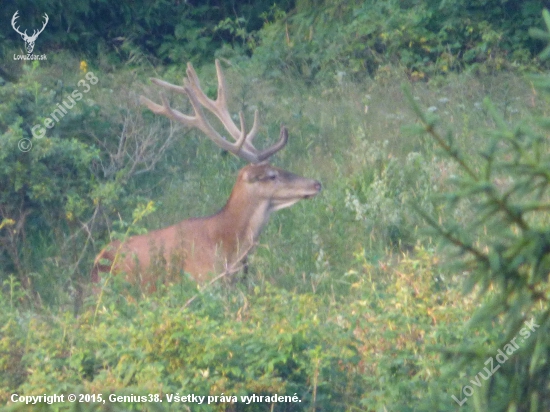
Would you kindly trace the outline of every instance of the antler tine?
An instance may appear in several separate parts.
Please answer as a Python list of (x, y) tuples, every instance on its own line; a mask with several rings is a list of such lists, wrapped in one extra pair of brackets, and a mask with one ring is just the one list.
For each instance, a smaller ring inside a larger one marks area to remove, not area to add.
[[(230, 116), (227, 107), (227, 97), (225, 77), (221, 68), (220, 60), (216, 59), (215, 62), (218, 84), (218, 90), (216, 102), (217, 103), (226, 110), (230, 118)], [(246, 148), (246, 150), (257, 152), (255, 148), (252, 143), (253, 139), (257, 136), (259, 129), (259, 114), (258, 110), (255, 110), (253, 126), (248, 133), (245, 140), (244, 145)], [(200, 87), (196, 73), (191, 65), (192, 74), (193, 73), (199, 87)], [(245, 130), (241, 122), (241, 132), (242, 134)], [(243, 111), (239, 112), (239, 116), (242, 116), (242, 112)]]
[(218, 93), (217, 98), (215, 101), (207, 97), (201, 88), (199, 79), (191, 63), (187, 63), (187, 84), (192, 89), (200, 103), (206, 108), (218, 117), (220, 121), (235, 141), (237, 141), (241, 133), (232, 119), (227, 106), (225, 80), (219, 61), (216, 58), (216, 66), (218, 82)]
[(158, 115), (162, 115), (180, 123), (195, 127), (203, 129), (195, 117), (187, 116), (176, 110), (171, 108), (168, 101), (166, 97), (161, 93), (160, 96), (163, 104), (161, 105), (155, 103), (144, 96), (140, 96), (140, 103), (146, 106), (154, 113)]
[[(259, 131), (259, 111), (255, 110), (253, 126), (247, 134), (246, 131), (243, 111), (239, 112), (240, 130), (232, 119), (227, 106), (227, 90), (224, 76), (221, 67), (220, 62), (216, 59), (216, 67), (218, 83), (217, 97), (215, 101), (207, 97), (201, 88), (199, 79), (191, 63), (187, 65), (187, 77), (184, 81), (184, 86), (177, 86), (159, 79), (151, 78), (152, 83), (180, 94), (187, 94), (195, 112), (194, 116), (186, 115), (170, 107), (168, 100), (161, 93), (162, 105), (157, 104), (142, 96), (139, 101), (156, 114), (163, 115), (173, 120), (191, 127), (196, 127), (202, 131), (216, 144), (220, 147), (251, 163), (258, 163), (267, 159), (280, 150), (286, 145), (288, 138), (288, 133), (285, 127), (281, 125), (281, 133), (278, 142), (263, 151), (257, 150), (252, 143)], [(230, 142), (220, 135), (207, 120), (203, 108), (213, 113), (220, 121), (235, 142)]]
[[(197, 94), (199, 101), (216, 115), (235, 139), (237, 133), (241, 136), (245, 133), (244, 124), (241, 120), (241, 130), (239, 131), (232, 120), (227, 107), (227, 90), (225, 78), (222, 71), (220, 62), (217, 58), (215, 62), (218, 84), (218, 91), (216, 101), (211, 100), (205, 95), (200, 86), (200, 82), (196, 73), (191, 63), (188, 63), (187, 72), (189, 84)], [(255, 109), (253, 126), (246, 135), (245, 140), (240, 153), (248, 153), (250, 157), (256, 157), (258, 162), (265, 160), (284, 147), (288, 138), (288, 134), (285, 130), (286, 137), (283, 136), (283, 131), (281, 131), (281, 136), (278, 142), (271, 147), (260, 152), (254, 146), (252, 142), (259, 132), (259, 112)], [(243, 115), (241, 111), (238, 115), (242, 118)]]
[(155, 78), (150, 78), (151, 82), (162, 87), (166, 88), (166, 89), (174, 91), (181, 94), (186, 94), (185, 87), (175, 85), (165, 81)]
[(287, 144), (288, 138), (288, 132), (285, 126), (281, 125), (280, 137), (277, 143), (270, 147), (257, 154), (258, 161), (263, 161), (267, 159), (283, 148)]
[(253, 139), (255, 138), (258, 133), (259, 129), (259, 111), (255, 109), (254, 116), (254, 120), (253, 125), (250, 131), (247, 136), (246, 141), (246, 143), (249, 143), (251, 147), (255, 150), (253, 145), (252, 144)]
[[(257, 162), (256, 157), (247, 153), (238, 154), (244, 142), (246, 137), (243, 132), (234, 144), (226, 140), (214, 129), (206, 119), (203, 110), (194, 93), (189, 87), (176, 86), (158, 79), (151, 78), (151, 82), (171, 90), (187, 95), (195, 111), (195, 116), (186, 115), (177, 110), (172, 108), (167, 98), (161, 93), (162, 106), (141, 95), (140, 97), (140, 103), (148, 107), (153, 113), (167, 117), (172, 120), (190, 127), (194, 127), (199, 129), (209, 137), (216, 144), (223, 149), (240, 156), (246, 160), (253, 163)], [(241, 123), (244, 124), (244, 118)]]

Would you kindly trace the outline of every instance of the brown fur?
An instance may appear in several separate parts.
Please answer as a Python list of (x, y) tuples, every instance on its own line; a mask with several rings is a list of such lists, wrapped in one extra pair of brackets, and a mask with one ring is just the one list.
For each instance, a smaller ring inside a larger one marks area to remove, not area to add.
[[(130, 281), (147, 285), (154, 285), (155, 279), (151, 279), (152, 265), (167, 264), (174, 269), (183, 269), (193, 277), (197, 282), (202, 283), (213, 275), (235, 266), (246, 259), (246, 255), (255, 243), (273, 211), (288, 207), (300, 200), (314, 196), (320, 191), (321, 186), (318, 181), (299, 176), (267, 164), (251, 164), (241, 169), (231, 194), (225, 206), (217, 213), (211, 216), (184, 220), (174, 225), (138, 236), (131, 237), (122, 244), (118, 241), (113, 242), (100, 252), (96, 259), (91, 273), (92, 281), (98, 282), (100, 272), (126, 272)], [(155, 256), (160, 258), (161, 262), (154, 262)]]

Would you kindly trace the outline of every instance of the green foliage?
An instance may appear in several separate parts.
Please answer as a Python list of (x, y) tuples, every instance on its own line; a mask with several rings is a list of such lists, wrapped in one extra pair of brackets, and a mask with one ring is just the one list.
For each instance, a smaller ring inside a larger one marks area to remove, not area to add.
[[(547, 144), (544, 138), (548, 119), (531, 120), (531, 113), (548, 114), (548, 99), (514, 74), (455, 73), (411, 84), (413, 102), (429, 107), (428, 126), (435, 115), (457, 132), (439, 141), (448, 144), (446, 152), (426, 137), (417, 138), (402, 126), (415, 122), (398, 84), (407, 79), (401, 63), (376, 68), (387, 55), (382, 49), (373, 62), (376, 79), (342, 74), (333, 81), (304, 83), (303, 79), (329, 79), (334, 62), (345, 68), (345, 59), (326, 62), (315, 74), (299, 64), (292, 71), (275, 65), (272, 73), (287, 74), (283, 83), (266, 79), (258, 62), (232, 59), (226, 73), (231, 92), (231, 112), (242, 109), (249, 120), (257, 107), (262, 114), (261, 135), (276, 136), (282, 121), (290, 130), (290, 144), (272, 160), (279, 166), (323, 182), (321, 194), (273, 215), (250, 259), (250, 273), (238, 282), (202, 289), (186, 279), (172, 284), (158, 284), (158, 293), (148, 294), (116, 275), (100, 285), (102, 292), (89, 293), (76, 318), (67, 307), (90, 270), (93, 255), (107, 240), (162, 227), (188, 217), (214, 213), (226, 200), (241, 162), (219, 152), (201, 135), (177, 130), (178, 141), (142, 164), (121, 161), (135, 157), (140, 143), (156, 149), (170, 139), (170, 127), (136, 105), (135, 91), (142, 89), (141, 71), (97, 72), (98, 81), (82, 101), (40, 139), (32, 137), (31, 128), (45, 119), (86, 78), (75, 59), (55, 54), (46, 64), (25, 65), (19, 83), (0, 86), (1, 185), (2, 206), (12, 214), (0, 216), (1, 253), (0, 332), (0, 402), (9, 401), (10, 394), (79, 393), (110, 395), (189, 393), (200, 395), (298, 394), (301, 404), (216, 404), (191, 410), (310, 411), (354, 410), (455, 411), (462, 385), (474, 385), (475, 394), (460, 409), (499, 410), (496, 402), (522, 398), (533, 386), (542, 398), (531, 395), (531, 410), (545, 410), (547, 262)], [(424, 236), (423, 222), (409, 205), (416, 204), (436, 222), (487, 257), (481, 267), (467, 253), (449, 256), (437, 250), (439, 238)], [(486, 361), (520, 332), (532, 313), (540, 326), (481, 388), (472, 383)], [(57, 405), (8, 404), (8, 410), (186, 410), (184, 404), (67, 404)], [(215, 30), (237, 36), (240, 47), (268, 47), (244, 27), (240, 16), (231, 14), (216, 22)], [(264, 15), (268, 35), (288, 46), (282, 18), (289, 22), (289, 41), (296, 41), (291, 14), (275, 6)], [(299, 1), (295, 12), (332, 7), (334, 20), (346, 15), (350, 5)], [(198, 72), (209, 95), (216, 89), (212, 66)], [(153, 76), (179, 82), (183, 64)], [(475, 308), (482, 305), (477, 330), (465, 327)], [(482, 296), (461, 295), (459, 286), (464, 280)], [(22, 137), (34, 144), (30, 152), (22, 153), (16, 145)], [(523, 212), (529, 231), (510, 222)], [(409, 8), (411, 20), (403, 20), (402, 9), (396, 9), (395, 21), (411, 21), (418, 10)], [(315, 48), (301, 49), (297, 55), (307, 57), (316, 60)], [(421, 34), (420, 26), (406, 24), (406, 35)], [(144, 56), (136, 46), (134, 63), (146, 65)], [(502, 130), (484, 140), (480, 129)], [(170, 97), (176, 108), (188, 112), (181, 100)], [(256, 143), (263, 148), (273, 140), (259, 136)], [(18, 241), (15, 255), (10, 252), (10, 238)], [(478, 177), (477, 181), (460, 170), (465, 166)], [(399, 34), (392, 31), (391, 44), (398, 45)], [(494, 105), (480, 104), (489, 95)], [(510, 133), (507, 124), (521, 123)], [(445, 200), (455, 201), (454, 207), (446, 207)]]
[[(454, 248), (458, 269), (467, 272), (466, 291), (474, 290), (481, 296), (492, 296), (476, 313), (469, 323), (472, 330), (491, 328), (500, 330), (498, 337), (489, 346), (476, 344), (453, 351), (454, 356), (469, 367), (481, 366), (486, 359), (497, 354), (497, 350), (518, 337), (519, 349), (493, 374), (484, 378), (483, 384), (472, 392), (457, 390), (457, 399), (466, 402), (471, 395), (475, 410), (518, 411), (548, 410), (550, 395), (547, 384), (550, 342), (547, 331), (550, 327), (550, 313), (548, 306), (550, 287), (548, 282), (550, 241), (548, 212), (550, 195), (550, 161), (547, 134), (550, 120), (544, 116), (512, 126), (505, 120), (489, 99), (484, 100), (485, 108), (494, 121), (495, 129), (484, 133), (484, 137), (473, 152), (464, 152), (458, 148), (452, 132), (442, 135), (436, 129), (437, 119), (422, 112), (408, 90), (406, 90), (410, 103), (421, 120), (426, 132), (430, 134), (446, 156), (456, 163), (460, 172), (454, 183), (454, 188), (446, 193), (448, 209), (438, 217), (420, 207), (422, 213), (441, 239)], [(473, 213), (471, 220), (458, 223), (453, 217), (453, 210), (466, 203)], [(545, 76), (533, 78), (539, 92), (549, 96), (550, 80)], [(528, 331), (526, 322), (533, 322), (537, 326)], [(464, 384), (469, 382), (466, 374)]]
[[(40, 27), (43, 14), (47, 13), (50, 18), (47, 28), (39, 37), (37, 48), (42, 53), (60, 48), (70, 49), (89, 58), (107, 58), (112, 62), (121, 61), (142, 64), (153, 59), (175, 62), (198, 61), (207, 58), (210, 62), (212, 54), (224, 44), (229, 44), (244, 52), (248, 49), (246, 44), (252, 33), (262, 26), (260, 15), (268, 9), (270, 4), (259, 0), (239, 1), (199, 1), (195, 0), (174, 2), (165, 0), (145, 1), (96, 2), (87, 0), (76, 1), (67, 6), (52, 0), (42, 0), (31, 3), (16, 0), (12, 6), (3, 8), (0, 12), (0, 19), (4, 22), (9, 22), (14, 12), (19, 10), (21, 28)], [(9, 46), (19, 49), (23, 47), (20, 36), (11, 30), (5, 34), (10, 41)], [(292, 6), (292, 1), (286, 0), (278, 3), (287, 10)], [(0, 54), (9, 54), (7, 46)]]
[[(50, 15), (48, 27), (40, 36), (38, 46), (42, 52), (66, 48), (93, 59), (98, 58), (109, 64), (125, 62), (137, 65), (160, 61), (179, 63), (192, 60), (196, 63), (211, 61), (214, 54), (228, 57), (253, 55), (267, 75), (280, 78), (282, 74), (298, 75), (310, 83), (314, 80), (333, 81), (342, 77), (361, 78), (365, 72), (372, 75), (389, 64), (403, 66), (411, 78), (417, 80), (436, 74), (469, 69), (478, 71), (497, 70), (502, 67), (532, 66), (542, 43), (528, 35), (528, 30), (543, 25), (540, 16), (542, 4), (536, 0), (517, 2), (494, 0), (353, 1), (344, 3), (330, 0), (311, 2), (285, 0), (274, 3), (252, 0), (244, 2), (226, 1), (192, 1), (170, 2), (165, 0), (107, 3), (80, 0), (65, 8), (51, 0), (41, 0), (32, 4), (18, 1), (0, 11), (2, 21), (9, 21), (16, 10), (20, 11), (21, 27), (39, 27), (44, 12)], [(22, 41), (15, 31), (7, 31), (0, 55), (11, 55), (11, 49), (22, 49)]]
[(72, 290), (72, 300), (78, 299), (81, 288), (81, 276), (89, 272), (88, 260), (92, 251), (92, 243), (106, 227), (99, 221), (107, 220), (121, 210), (128, 215), (143, 199), (139, 196), (127, 196), (124, 191), (136, 183), (134, 176), (148, 172), (162, 156), (171, 140), (155, 136), (159, 126), (145, 127), (139, 115), (128, 115), (128, 105), (135, 101), (119, 92), (114, 100), (105, 77), (100, 80), (94, 73), (79, 71), (78, 63), (71, 57), (64, 74), (56, 81), (56, 67), (41, 68), (38, 62), (23, 66), (23, 74), (17, 83), (8, 83), (0, 88), (0, 278), (3, 282), (13, 273), (31, 295), (38, 296), (43, 302), (52, 303), (61, 296), (60, 290)]
[(342, 77), (361, 78), (366, 72), (372, 75), (389, 64), (403, 66), (414, 81), (436, 74), (466, 69), (493, 70), (518, 64), (529, 65), (541, 46), (528, 35), (528, 29), (540, 25), (541, 2), (533, 0), (519, 3), (496, 0), (458, 1), (425, 0), (417, 2), (396, 0), (340, 2), (327, 0), (318, 4), (301, 7), (294, 14), (277, 13), (259, 32), (260, 42), (254, 53), (254, 57), (264, 68), (266, 75), (279, 77), (284, 74), (298, 75), (308, 81), (340, 81)]
[[(88, 144), (75, 138), (70, 129), (74, 122), (82, 121), (94, 109), (93, 105), (82, 104), (81, 108), (71, 111), (51, 135), (33, 138), (31, 130), (35, 125), (41, 126), (43, 120), (53, 110), (57, 109), (58, 90), (45, 88), (36, 81), (31, 70), (19, 84), (8, 84), (0, 88), (0, 134), (0, 216), (3, 221), (9, 220), (13, 222), (0, 229), (1, 258), (3, 274), (16, 273), (23, 284), (29, 288), (33, 285), (47, 293), (46, 285), (51, 285), (52, 279), (47, 280), (32, 274), (42, 266), (38, 263), (49, 256), (43, 246), (51, 243), (66, 244), (66, 236), (73, 237), (78, 230), (77, 221), (90, 214), (93, 207), (89, 194), (97, 185), (89, 165), (99, 159), (99, 152)], [(67, 244), (66, 254), (77, 252)], [(29, 247), (41, 243), (43, 247)]]
[[(108, 288), (96, 316), (93, 310), (86, 310), (76, 319), (70, 313), (46, 312), (39, 317), (9, 306), (1, 313), (0, 348), (0, 401), (4, 402), (14, 393), (33, 395), (48, 393), (101, 393), (106, 400), (110, 394), (160, 394), (165, 402), (155, 405), (160, 410), (169, 410), (165, 394), (185, 394), (238, 396), (238, 402), (233, 406), (227, 403), (193, 406), (192, 410), (292, 411), (321, 410), (346, 410), (352, 407), (403, 409), (407, 405), (416, 404), (424, 397), (429, 380), (437, 375), (441, 360), (439, 354), (428, 349), (432, 345), (448, 345), (464, 339), (455, 324), (463, 322), (471, 302), (447, 306), (443, 302), (460, 299), (451, 279), (443, 283), (434, 252), (418, 248), (416, 257), (389, 258), (377, 268), (357, 255), (361, 270), (347, 274), (354, 282), (349, 302), (331, 301), (311, 293), (297, 294), (266, 284), (246, 293), (238, 290), (211, 289), (202, 292), (189, 308), (181, 309), (181, 303), (196, 291), (172, 285), (153, 296), (137, 299), (121, 298), (119, 293)], [(92, 410), (144, 410), (142, 403), (62, 404), (36, 406), (37, 410), (77, 410), (80, 406)], [(302, 402), (281, 404), (254, 403), (247, 405), (240, 401), (242, 395), (275, 395), (296, 395)], [(5, 410), (32, 410), (31, 406), (14, 403)], [(386, 282), (373, 281), (385, 276)], [(1, 299), (9, 299), (7, 292)]]
[(533, 26), (530, 30), (530, 35), (534, 38), (544, 41), (547, 45), (545, 49), (540, 53), (539, 57), (542, 59), (548, 59), (550, 56), (550, 36), (547, 31), (550, 31), (550, 13), (547, 9), (543, 9), (543, 16), (546, 27), (546, 31), (540, 29)]
[(360, 142), (362, 162), (376, 167), (366, 170), (366, 174), (355, 177), (346, 192), (345, 204), (354, 214), (356, 220), (362, 222), (368, 232), (374, 232), (385, 239), (387, 243), (395, 246), (412, 247), (416, 241), (415, 230), (420, 222), (417, 217), (409, 213), (412, 204), (419, 204), (426, 210), (432, 210), (436, 208), (432, 203), (433, 199), (439, 188), (436, 168), (439, 164), (428, 161), (421, 153), (411, 152), (403, 159), (393, 157), (388, 148), (389, 141), (369, 143), (363, 130), (359, 129), (357, 135)]

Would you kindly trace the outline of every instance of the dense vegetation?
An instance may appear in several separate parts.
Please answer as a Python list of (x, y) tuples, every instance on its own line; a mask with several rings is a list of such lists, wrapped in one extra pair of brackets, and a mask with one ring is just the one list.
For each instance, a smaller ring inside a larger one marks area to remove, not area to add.
[[(105, 65), (126, 62), (145, 64), (193, 62), (208, 63), (214, 54), (230, 58), (254, 55), (267, 76), (278, 76), (284, 73), (302, 76), (307, 82), (320, 78), (327, 81), (333, 77), (345, 75), (361, 79), (367, 71), (371, 76), (380, 66), (400, 64), (406, 67), (409, 75), (413, 78), (476, 67), (495, 69), (529, 65), (544, 44), (528, 35), (529, 28), (542, 26), (541, 11), (547, 2), (539, 0), (526, 0), (519, 2), (496, 0), (384, 0), (358, 0), (343, 2), (335, 0), (286, 0), (273, 3), (260, 0), (156, 1), (121, 1), (114, 3), (80, 0), (67, 7), (56, 1), (40, 0), (31, 3), (15, 0), (13, 6), (0, 9), (0, 20), (9, 22), (15, 10), (19, 10), (21, 27), (39, 28), (46, 10), (50, 17), (48, 29), (40, 35), (40, 43), (45, 50), (74, 49), (83, 59), (102, 60)], [(5, 31), (0, 54), (4, 55), (14, 47), (20, 47), (20, 37), (13, 31)]]
[[(385, 411), (546, 411), (550, 409), (549, 214), (550, 153), (547, 138), (550, 121), (550, 78), (523, 74), (543, 70), (549, 37), (550, 15), (542, 13), (543, 2), (469, 1), (289, 1), (271, 5), (264, 2), (197, 1), (108, 4), (81, 0), (66, 8), (49, 0), (34, 2), (17, 2), (0, 10), (1, 21), (9, 21), (18, 8), (23, 28), (37, 26), (44, 12), (50, 15), (49, 25), (37, 40), (35, 53), (47, 53), (48, 61), (9, 61), (0, 65), (0, 322), (0, 402), (10, 410), (70, 410)], [(199, 133), (175, 127), (138, 106), (138, 95), (156, 95), (147, 79), (152, 75), (178, 84), (189, 59), (196, 63), (202, 83), (208, 93), (215, 94), (214, 57), (221, 58), (230, 84), (232, 110), (243, 110), (250, 121), (255, 108), (262, 112), (262, 135), (275, 137), (282, 122), (291, 131), (288, 147), (273, 159), (277, 165), (323, 182), (323, 194), (273, 216), (250, 262), (250, 273), (232, 284), (220, 282), (203, 289), (187, 278), (149, 294), (115, 276), (93, 291), (88, 276), (94, 255), (109, 241), (215, 211), (226, 201), (241, 161), (219, 151)], [(80, 403), (25, 405), (11, 396), (91, 394)], [(3, 34), (0, 55), (9, 58), (24, 47), (20, 38), (13, 32)], [(168, 395), (212, 396), (211, 404), (167, 403)], [(295, 396), (296, 402), (246, 402), (242, 396)], [(135, 396), (158, 394), (165, 402), (139, 403)], [(104, 402), (112, 394), (135, 397), (125, 402)], [(58, 108), (72, 97), (73, 105), (63, 114)]]

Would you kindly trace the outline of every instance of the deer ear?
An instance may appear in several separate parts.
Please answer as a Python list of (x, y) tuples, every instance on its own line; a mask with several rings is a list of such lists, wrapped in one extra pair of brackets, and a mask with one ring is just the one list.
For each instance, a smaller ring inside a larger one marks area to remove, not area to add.
[(269, 179), (273, 173), (274, 174), (277, 175), (277, 172), (268, 167), (264, 166), (268, 163), (264, 164), (256, 164), (247, 166), (244, 171), (243, 178), (246, 182), (251, 183), (255, 182)]
[(245, 172), (243, 176), (243, 179), (248, 183), (253, 183), (259, 180), (260, 177), (257, 170), (254, 168), (248, 168)]

